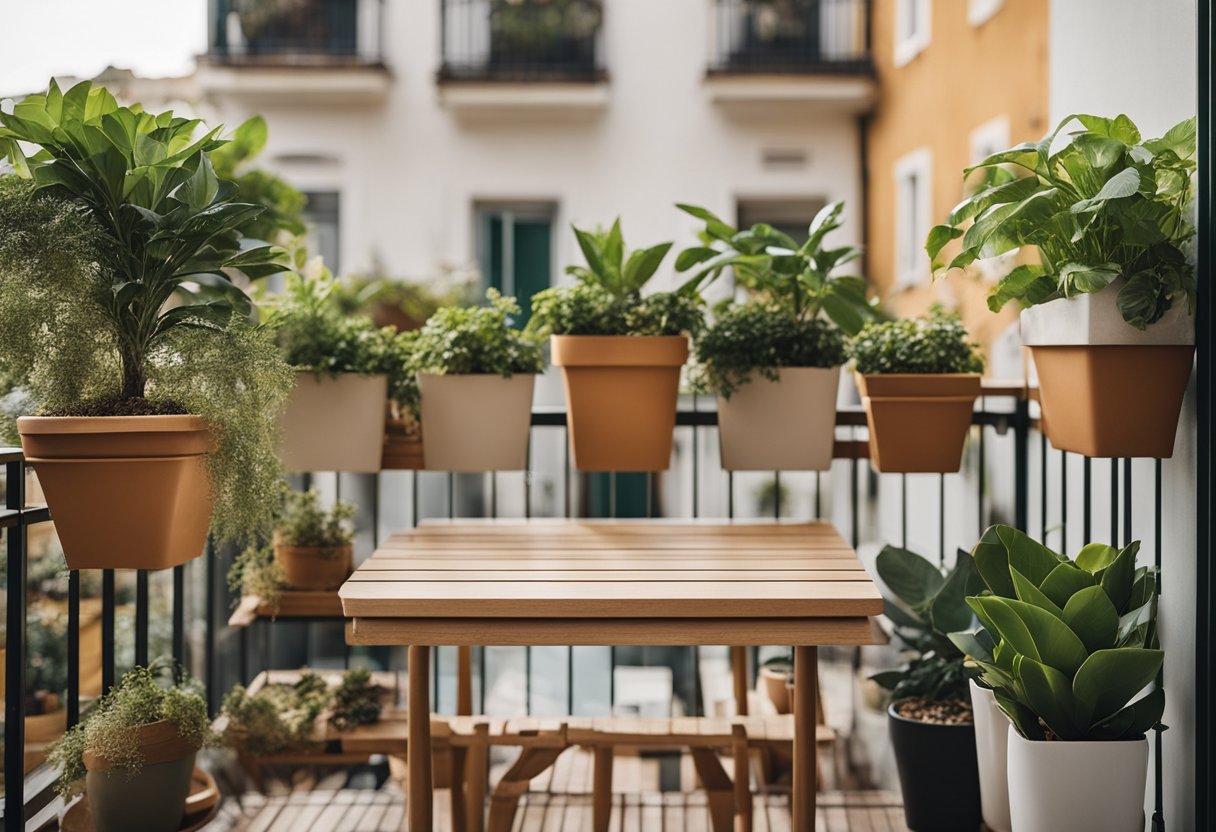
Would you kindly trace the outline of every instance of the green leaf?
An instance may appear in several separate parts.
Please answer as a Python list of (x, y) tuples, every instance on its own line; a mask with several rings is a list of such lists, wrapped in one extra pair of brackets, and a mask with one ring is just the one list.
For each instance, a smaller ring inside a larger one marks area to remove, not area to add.
[(830, 319), (847, 334), (851, 336), (855, 335), (861, 330), (865, 323), (865, 319), (858, 311), (855, 303), (838, 293), (830, 290), (822, 298), (823, 308)]
[(930, 231), (925, 244), (925, 249), (931, 261), (933, 270), (941, 269), (941, 265), (937, 258), (942, 249), (951, 241), (963, 236), (963, 230), (949, 225), (936, 225)]
[(973, 613), (966, 603), (966, 597), (978, 591), (978, 585), (982, 583), (971, 557), (963, 554), (957, 559), (953, 569), (949, 572), (944, 583), (930, 601), (929, 618), (934, 629), (941, 633), (948, 633), (964, 630), (974, 626), (975, 621)]
[(677, 257), (675, 263), (675, 267), (678, 272), (682, 272), (687, 270), (693, 266), (699, 264), (716, 256), (721, 253), (714, 249), (707, 247), (693, 247), (681, 251)]
[(1095, 578), (1072, 563), (1060, 563), (1044, 580), (1039, 587), (1048, 598), (1059, 607), (1063, 608), (1075, 593), (1087, 587), (1096, 586)]
[(1117, 638), (1119, 623), (1119, 616), (1104, 589), (1098, 586), (1092, 586), (1076, 592), (1068, 601), (1063, 610), (1062, 619), (1081, 640), (1090, 653), (1113, 647)]
[(1054, 667), (1038, 662), (1023, 654), (1015, 659), (1015, 674), (1021, 684), (1028, 707), (1056, 734), (1063, 740), (1077, 739), (1081, 734), (1074, 717), (1076, 709), (1072, 688), (1068, 676)]
[(623, 282), (626, 291), (639, 291), (654, 274), (672, 246), (672, 242), (666, 242), (644, 249), (635, 250), (629, 257), (624, 269)]
[(976, 567), (988, 589), (996, 595), (1008, 598), (1016, 597), (1015, 589), (1009, 573), (1008, 551), (1000, 536), (1002, 526), (990, 526), (984, 533), (973, 549), (972, 554)]
[(701, 207), (689, 204), (677, 203), (676, 207), (680, 210), (696, 218), (706, 222), (712, 221), (724, 224), (718, 216), (706, 209)]
[[(1002, 599), (1003, 603), (1007, 606), (1023, 621), (1035, 646), (1035, 654), (1027, 654), (1059, 670), (1070, 678), (1088, 657), (1088, 652), (1079, 637), (1059, 618), (1052, 613), (1034, 605), (1019, 601)], [(1026, 653), (1014, 644), (1019, 653)]]
[(1097, 266), (1089, 266), (1070, 262), (1061, 267), (1059, 274), (1059, 281), (1063, 292), (1066, 297), (1070, 296), (1077, 292), (1086, 293), (1097, 292), (1106, 287), (1121, 274), (1119, 267), (1112, 263), (1107, 263)]
[(1038, 648), (1025, 621), (1008, 605), (1012, 602), (1007, 599), (995, 596), (968, 597), (967, 602), (980, 617), (989, 622), (1000, 637), (1017, 654), (1028, 656), (1037, 660), (1040, 656)]
[(1043, 581), (1060, 562), (1060, 558), (1049, 549), (1022, 532), (1009, 526), (999, 526), (998, 536), (1007, 549), (1009, 567), (1020, 572), (1036, 585), (1041, 585)]
[(1140, 174), (1137, 169), (1128, 167), (1108, 180), (1094, 197), (1076, 202), (1072, 205), (1070, 210), (1075, 214), (1083, 213), (1097, 209), (1110, 200), (1122, 199), (1135, 195), (1140, 187)]
[(1095, 574), (1111, 565), (1119, 554), (1119, 550), (1106, 544), (1096, 542), (1085, 545), (1077, 555), (1074, 561), (1077, 566), (1091, 574)]
[(1072, 691), (1077, 704), (1078, 721), (1084, 724), (1100, 723), (1120, 710), (1138, 693), (1153, 681), (1162, 666), (1164, 651), (1139, 648), (1115, 648), (1094, 652), (1079, 668), (1072, 683)]
[(1034, 172), (1039, 162), (1039, 145), (1032, 142), (1025, 142), (1007, 150), (991, 155), (975, 165), (964, 169), (964, 176), (968, 176), (972, 171), (982, 168), (1010, 164), (1025, 168)]
[(1128, 610), (1128, 605), (1135, 580), (1135, 563), (1141, 542), (1134, 541), (1120, 552), (1112, 564), (1102, 573), (1100, 581), (1101, 586), (1118, 612), (1122, 614)]
[(991, 311), (998, 312), (1010, 301), (1023, 299), (1030, 293), (1031, 287), (1040, 281), (1046, 281), (1047, 286), (1054, 290), (1054, 282), (1049, 277), (1045, 277), (1041, 266), (1036, 264), (1022, 264), (1017, 266), (1002, 278), (994, 288), (990, 291), (987, 302)]
[(1126, 739), (1138, 739), (1159, 722), (1164, 712), (1165, 701), (1164, 692), (1161, 688), (1154, 688), (1151, 692), (1118, 712), (1107, 720), (1094, 727), (1092, 733), (1097, 738), (1113, 740)]
[(607, 234), (603, 239), (601, 251), (604, 262), (609, 268), (610, 272), (618, 276), (623, 275), (624, 252), (624, 243), (620, 219), (618, 216), (614, 221)]
[(946, 582), (938, 567), (919, 555), (908, 550), (888, 545), (879, 552), (876, 561), (876, 570), (881, 580), (896, 597), (914, 609), (927, 604)]
[(1036, 606), (1049, 612), (1058, 617), (1062, 616), (1062, 610), (1032, 582), (1015, 569), (1011, 568), (1010, 572), (1014, 585), (1017, 598), (1022, 601)]
[(1045, 739), (1045, 735), (1036, 715), (1030, 709), (1023, 705), (1007, 693), (1000, 691), (994, 691), (997, 704), (1009, 719), (1019, 733), (1025, 738), (1036, 741), (1041, 741)]
[(1084, 125), (1086, 129), (1106, 137), (1115, 139), (1125, 145), (1133, 145), (1139, 143), (1141, 139), (1139, 130), (1128, 116), (1121, 114), (1112, 119), (1086, 114), (1079, 114), (1075, 117)]
[(982, 663), (992, 663), (993, 657), (993, 641), (991, 636), (983, 629), (954, 632), (949, 633), (948, 637), (955, 647), (968, 658)]

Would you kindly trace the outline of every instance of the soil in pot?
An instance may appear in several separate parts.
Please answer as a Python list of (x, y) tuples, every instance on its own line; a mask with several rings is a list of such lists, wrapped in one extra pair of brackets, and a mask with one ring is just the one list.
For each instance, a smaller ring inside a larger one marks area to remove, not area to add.
[(915, 832), (976, 832), (981, 821), (980, 795), (974, 730), (970, 703), (961, 699), (939, 701), (913, 697), (894, 702), (888, 710), (890, 735), (899, 776), (907, 826)]
[(352, 547), (307, 547), (276, 544), (274, 548), (275, 557), (282, 567), (287, 587), (296, 590), (326, 591), (338, 589), (350, 575), (352, 563)]
[(855, 377), (867, 416), (871, 462), (877, 471), (887, 473), (951, 473), (960, 470), (965, 440), (970, 428), (973, 409), (981, 389), (979, 374), (893, 374), (862, 376), (858, 373)]
[(170, 722), (162, 721), (137, 728), (145, 764), (136, 772), (112, 768), (107, 761), (86, 750), (84, 757), (88, 797), (97, 832), (173, 832), (180, 827), (190, 789), (196, 750), (183, 740)]

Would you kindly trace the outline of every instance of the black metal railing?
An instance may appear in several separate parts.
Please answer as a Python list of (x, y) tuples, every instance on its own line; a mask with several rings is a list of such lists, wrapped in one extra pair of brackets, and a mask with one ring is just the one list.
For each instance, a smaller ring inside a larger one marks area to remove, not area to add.
[(867, 74), (873, 72), (870, 51), (870, 0), (714, 0), (713, 43), (709, 74)]
[(602, 0), (440, 0), (442, 61), (439, 71), (439, 80), (512, 81), (593, 81), (604, 77), (599, 44), (603, 13)]
[(383, 0), (211, 0), (211, 40), (207, 56), (212, 63), (233, 64), (310, 65), (375, 65), (382, 62)]

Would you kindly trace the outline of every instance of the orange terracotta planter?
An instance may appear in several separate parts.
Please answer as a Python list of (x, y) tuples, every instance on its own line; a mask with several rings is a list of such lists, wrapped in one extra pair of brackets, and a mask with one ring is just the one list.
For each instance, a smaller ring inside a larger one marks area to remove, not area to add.
[(1081, 346), (1031, 346), (1039, 381), (1044, 429), (1054, 448), (1095, 457), (1171, 457), (1182, 404), (1192, 370), (1194, 349), (1193, 345), (1151, 346), (1107, 345)]
[(300, 590), (337, 590), (350, 574), (352, 566), (352, 547), (314, 547), (288, 546), (276, 543), (274, 547), (275, 558), (283, 568), (286, 583), (289, 588)]
[(212, 512), (210, 488), (205, 462), (213, 442), (206, 422), (196, 415), (73, 417), (23, 417), (18, 420), (24, 454), (36, 472), (43, 488), (69, 569), (98, 568), (161, 569), (184, 563), (202, 554)]
[(980, 374), (893, 374), (864, 376), (855, 374), (856, 381), (867, 416), (871, 462), (877, 471), (885, 473), (956, 473), (961, 466), (964, 443), (970, 427), (974, 404), (980, 393)]
[(686, 363), (689, 351), (688, 339), (682, 336), (556, 336), (552, 338), (552, 362), (563, 370), (568, 411), (570, 441), (576, 469), (587, 471), (654, 471), (666, 469), (670, 463), (681, 367)]

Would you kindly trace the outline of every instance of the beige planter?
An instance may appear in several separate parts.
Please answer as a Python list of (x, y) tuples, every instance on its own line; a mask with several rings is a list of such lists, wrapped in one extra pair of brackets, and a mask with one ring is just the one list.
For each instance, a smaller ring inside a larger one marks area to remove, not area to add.
[(887, 473), (951, 473), (960, 470), (966, 437), (970, 428), (974, 404), (981, 391), (980, 374), (888, 374), (863, 376), (854, 374), (867, 416), (871, 463), (877, 471)]
[(835, 437), (836, 405), (840, 368), (790, 368), (781, 368), (779, 381), (772, 381), (756, 373), (728, 399), (718, 398), (718, 416), (722, 466), (725, 470), (746, 471), (805, 470), (823, 471), (831, 467)]
[(350, 574), (352, 566), (353, 548), (349, 546), (335, 547), (318, 547), (288, 546), (275, 542), (273, 555), (283, 568), (285, 584), (291, 589), (321, 591), (338, 589)]
[(779, 670), (769, 667), (761, 667), (760, 674), (766, 695), (774, 706), (778, 714), (791, 714), (790, 683), (790, 672), (783, 670)]
[(369, 376), (347, 373), (331, 376), (300, 372), (282, 417), (283, 442), (281, 456), (285, 469), (296, 472), (329, 471), (375, 472), (380, 470), (384, 441), (387, 379), (384, 375)]
[(451, 375), (419, 374), (418, 381), (421, 398), (423, 456), (427, 470), (475, 472), (502, 470), (521, 470), (526, 468), (531, 422), (531, 413), (535, 375), (517, 374), (507, 378), (496, 375)]

